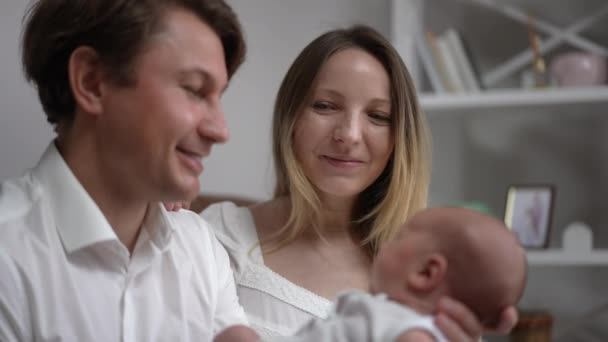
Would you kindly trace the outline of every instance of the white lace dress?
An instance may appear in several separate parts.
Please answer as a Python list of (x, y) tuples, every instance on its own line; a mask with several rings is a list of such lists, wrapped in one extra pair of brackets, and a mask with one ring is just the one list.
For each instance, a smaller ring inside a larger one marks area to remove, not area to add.
[(233, 202), (223, 202), (209, 206), (201, 215), (215, 230), (218, 239), (225, 247), (229, 255), (234, 272), (239, 300), (245, 311), (251, 327), (256, 330), (263, 340), (270, 337), (285, 336), (292, 335), (295, 331), (312, 318), (326, 318), (332, 307), (331, 301), (293, 283), (265, 266), (253, 218), (249, 209), (235, 206)]

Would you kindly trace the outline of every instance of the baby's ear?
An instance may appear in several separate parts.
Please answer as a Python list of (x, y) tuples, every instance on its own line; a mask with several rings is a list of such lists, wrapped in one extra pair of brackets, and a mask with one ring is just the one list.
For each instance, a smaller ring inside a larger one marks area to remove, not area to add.
[(408, 280), (409, 286), (418, 291), (430, 291), (436, 288), (444, 278), (447, 268), (447, 259), (442, 255), (438, 253), (434, 253), (426, 256), (422, 259), (415, 272), (409, 275)]

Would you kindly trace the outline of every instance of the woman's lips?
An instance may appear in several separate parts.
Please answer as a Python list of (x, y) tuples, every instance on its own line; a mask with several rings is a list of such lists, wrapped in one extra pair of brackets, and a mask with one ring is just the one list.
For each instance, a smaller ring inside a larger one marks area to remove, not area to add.
[(356, 159), (347, 157), (337, 157), (325, 155), (324, 155), (320, 157), (331, 165), (340, 168), (354, 168), (359, 166), (363, 164), (364, 163), (360, 160)]

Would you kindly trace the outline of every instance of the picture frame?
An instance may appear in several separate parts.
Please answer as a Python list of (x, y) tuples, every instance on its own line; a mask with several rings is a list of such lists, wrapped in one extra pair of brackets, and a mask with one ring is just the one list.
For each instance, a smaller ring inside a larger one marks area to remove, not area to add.
[(510, 185), (507, 191), (504, 221), (508, 228), (514, 232), (523, 247), (528, 248), (546, 248), (548, 244), (548, 240), (551, 230), (553, 211), (555, 196), (555, 186), (551, 184), (528, 184), (524, 185)]

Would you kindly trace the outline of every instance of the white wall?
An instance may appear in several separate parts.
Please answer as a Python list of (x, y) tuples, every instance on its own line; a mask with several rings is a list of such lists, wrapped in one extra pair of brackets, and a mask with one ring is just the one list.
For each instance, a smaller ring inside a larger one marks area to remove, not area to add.
[(21, 20), (28, 1), (20, 0), (1, 0), (0, 6), (0, 57), (0, 181), (20, 174), (25, 169), (33, 166), (41, 154), (53, 135), (51, 127), (47, 124), (35, 91), (26, 83), (22, 75), (19, 59), (19, 40), (21, 28)]

